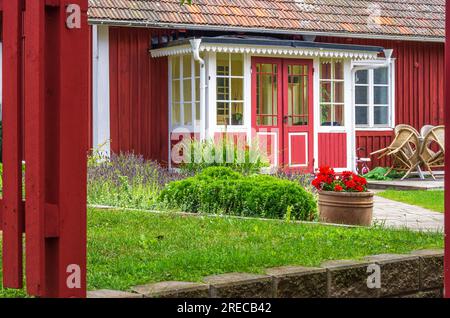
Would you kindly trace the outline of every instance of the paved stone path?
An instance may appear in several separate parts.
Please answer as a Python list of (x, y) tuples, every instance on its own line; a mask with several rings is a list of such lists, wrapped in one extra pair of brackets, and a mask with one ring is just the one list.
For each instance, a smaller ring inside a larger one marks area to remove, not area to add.
[(444, 214), (442, 213), (432, 211), (419, 207), (383, 198), (375, 195), (374, 200), (374, 224), (383, 224), (388, 227), (392, 227), (399, 228), (406, 227), (413, 230), (434, 231), (434, 232), (438, 231), (443, 232), (444, 224)]

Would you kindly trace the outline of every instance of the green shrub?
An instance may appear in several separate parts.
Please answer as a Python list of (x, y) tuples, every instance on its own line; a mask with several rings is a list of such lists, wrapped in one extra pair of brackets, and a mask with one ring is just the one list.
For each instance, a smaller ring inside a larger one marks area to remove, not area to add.
[(266, 175), (259, 175), (245, 176), (226, 167), (210, 167), (193, 177), (169, 183), (159, 196), (158, 201), (167, 208), (181, 210), (186, 212), (220, 214), (253, 217), (261, 217), (275, 219), (283, 219), (289, 213), (289, 219), (298, 220), (314, 220), (316, 216), (316, 202), (314, 196), (303, 188), (298, 183)]
[(235, 145), (233, 140), (225, 138), (221, 140), (208, 141), (187, 140), (183, 147), (188, 150), (185, 161), (179, 165), (181, 169), (184, 173), (192, 174), (196, 174), (209, 167), (228, 167), (235, 171), (245, 174), (259, 173), (262, 168), (270, 166), (267, 158), (260, 152), (256, 142), (250, 146), (246, 145)]

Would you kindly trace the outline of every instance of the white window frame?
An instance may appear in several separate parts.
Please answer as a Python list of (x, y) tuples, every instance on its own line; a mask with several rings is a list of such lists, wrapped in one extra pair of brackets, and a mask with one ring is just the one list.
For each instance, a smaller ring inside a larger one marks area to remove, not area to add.
[[(196, 120), (196, 104), (200, 102), (200, 96), (196, 96), (196, 89), (197, 81), (200, 82), (200, 74), (196, 74), (196, 62), (191, 54), (190, 56), (191, 64), (191, 73), (189, 77), (184, 76), (184, 55), (177, 55), (169, 58), (169, 127), (171, 132), (176, 129), (183, 128), (195, 133), (200, 133), (200, 119)], [(189, 103), (184, 103), (184, 80), (191, 78), (191, 91), (192, 101), (190, 101), (192, 118), (191, 119), (191, 125), (185, 125), (184, 122), (185, 117), (184, 114), (184, 105)], [(180, 82), (179, 91), (180, 100), (178, 104), (180, 108), (180, 117), (181, 123), (173, 123), (172, 119), (172, 115), (174, 103), (172, 98), (173, 94), (173, 80), (177, 80)], [(179, 78), (175, 79), (172, 77), (173, 59), (179, 59)]]
[[(381, 66), (380, 68), (388, 67), (388, 84), (374, 84), (374, 69), (373, 67), (378, 65), (383, 62), (376, 60), (372, 62), (365, 61), (359, 63), (354, 61), (353, 66), (367, 66), (368, 76), (368, 85), (368, 97), (369, 101), (368, 108), (368, 115), (369, 123), (366, 125), (356, 125), (356, 86), (364, 86), (362, 85), (356, 84), (356, 80), (353, 79), (352, 95), (355, 118), (355, 127), (357, 131), (363, 131), (370, 130), (377, 131), (392, 130), (395, 126), (395, 60), (394, 58), (388, 66)], [(379, 105), (374, 105), (374, 94), (375, 86), (383, 86), (388, 87), (388, 123), (381, 125), (374, 125), (374, 107)]]
[[(248, 75), (246, 71), (246, 55), (242, 53), (223, 53), (228, 55), (229, 70), (230, 70), (228, 75), (218, 75), (217, 70), (217, 52), (215, 55), (214, 76), (214, 91), (211, 90), (210, 93), (214, 95), (215, 102), (214, 113), (213, 112), (215, 127), (220, 131), (226, 131), (241, 130), (245, 129), (248, 123), (248, 114), (246, 110), (247, 108), (247, 90), (246, 79)], [(224, 78), (229, 80), (229, 100), (218, 100), (217, 97), (218, 94), (217, 89), (217, 80), (220, 78)], [(217, 120), (218, 104), (220, 103), (225, 103), (229, 104), (229, 125), (218, 124)], [(241, 125), (235, 125), (231, 124), (232, 120), (231, 111), (231, 103), (241, 103), (243, 108), (243, 117)], [(232, 54), (240, 54), (242, 57), (243, 68), (242, 71), (243, 76), (233, 76), (231, 66), (231, 58)], [(242, 79), (242, 91), (243, 95), (241, 100), (232, 100), (232, 79)]]
[[(318, 116), (319, 130), (324, 131), (334, 131), (345, 130), (348, 122), (347, 114), (346, 99), (347, 95), (346, 90), (346, 71), (347, 71), (345, 59), (337, 58), (320, 58), (318, 61), (318, 111)], [(343, 125), (339, 126), (328, 126), (322, 125), (322, 118), (321, 113), (322, 109), (322, 105), (327, 105), (331, 106), (331, 118), (334, 119), (335, 117), (335, 106), (343, 106)], [(322, 79), (320, 69), (322, 64), (322, 60), (330, 60), (334, 63), (335, 61), (339, 61), (342, 63), (343, 73), (343, 79), (335, 79), (335, 71), (333, 66), (332, 69), (332, 79)], [(334, 83), (343, 83), (343, 103), (334, 103)], [(321, 88), (323, 82), (331, 83), (331, 95), (329, 103), (322, 103), (322, 93)]]

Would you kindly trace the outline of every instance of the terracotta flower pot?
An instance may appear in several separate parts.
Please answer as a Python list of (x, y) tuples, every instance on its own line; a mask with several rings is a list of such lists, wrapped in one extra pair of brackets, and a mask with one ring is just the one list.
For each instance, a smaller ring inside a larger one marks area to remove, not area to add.
[(319, 194), (319, 201), (318, 199), (319, 206), (320, 220), (323, 222), (330, 223), (351, 225), (370, 226), (372, 222), (373, 208), (373, 198), (374, 194), (371, 192), (356, 193), (350, 192), (337, 192), (321, 191)]

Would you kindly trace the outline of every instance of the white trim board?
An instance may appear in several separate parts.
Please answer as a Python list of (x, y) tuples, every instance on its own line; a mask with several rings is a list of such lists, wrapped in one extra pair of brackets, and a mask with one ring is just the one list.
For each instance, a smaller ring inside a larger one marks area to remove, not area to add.
[(93, 26), (92, 30), (93, 34), (93, 118), (93, 145), (94, 149), (98, 149), (104, 156), (110, 156), (111, 152), (110, 145), (110, 78), (109, 47), (109, 30), (107, 26)]

